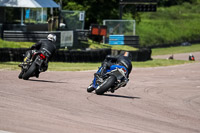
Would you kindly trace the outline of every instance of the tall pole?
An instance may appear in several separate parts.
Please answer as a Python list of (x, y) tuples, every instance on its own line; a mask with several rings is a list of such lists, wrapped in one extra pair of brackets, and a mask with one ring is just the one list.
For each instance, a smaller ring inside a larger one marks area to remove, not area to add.
[(62, 10), (62, 0), (60, 0), (60, 10)]
[(21, 8), (21, 25), (24, 25), (23, 20), (24, 12), (23, 8)]
[(120, 8), (119, 6), (120, 10), (120, 19), (122, 19), (123, 13), (123, 4), (120, 4)]
[(42, 7), (41, 9), (41, 21), (43, 24), (44, 16), (44, 11)]
[(120, 10), (120, 19), (122, 19), (123, 15), (123, 8), (127, 5), (125, 4), (120, 4), (120, 8), (119, 6)]
[(62, 0), (60, 0), (59, 5), (60, 5), (59, 12), (58, 27), (59, 30), (60, 28), (61, 16), (62, 4)]

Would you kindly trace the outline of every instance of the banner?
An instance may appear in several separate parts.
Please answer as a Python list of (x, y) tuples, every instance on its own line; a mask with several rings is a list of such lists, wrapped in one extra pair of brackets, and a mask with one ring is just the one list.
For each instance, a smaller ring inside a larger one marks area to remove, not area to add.
[(29, 19), (30, 15), (30, 9), (26, 9), (26, 13), (25, 18), (28, 19)]
[(61, 36), (60, 41), (60, 47), (64, 47), (73, 46), (73, 41), (74, 43), (73, 39), (74, 41), (73, 32), (74, 31), (61, 31), (61, 33), (60, 38)]

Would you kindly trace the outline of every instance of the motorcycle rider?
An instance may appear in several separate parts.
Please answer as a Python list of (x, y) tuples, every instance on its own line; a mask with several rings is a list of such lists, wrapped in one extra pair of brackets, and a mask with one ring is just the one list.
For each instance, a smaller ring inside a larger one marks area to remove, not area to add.
[[(105, 75), (107, 70), (110, 69), (110, 68), (112, 65), (116, 65), (125, 66), (123, 67), (127, 68), (128, 72), (126, 76), (127, 78), (127, 80), (130, 80), (128, 79), (129, 77), (130, 72), (131, 74), (132, 66), (130, 54), (129, 52), (124, 52), (126, 53), (115, 56), (107, 55), (105, 59), (102, 64), (102, 68), (100, 73), (97, 74), (97, 73), (94, 74), (100, 77), (104, 76)], [(123, 79), (122, 82), (124, 83), (123, 87), (125, 87), (128, 81), (127, 82), (126, 79)], [(88, 89), (93, 90), (94, 90), (92, 83), (88, 88)], [(112, 94), (114, 91), (115, 90), (111, 90)], [(93, 91), (88, 91), (89, 93)]]
[(128, 78), (130, 73), (132, 69), (132, 65), (130, 57), (130, 53), (128, 52), (124, 52), (126, 53), (115, 56), (111, 56), (111, 55), (106, 56), (105, 60), (103, 61), (102, 66), (101, 75), (106, 73), (106, 71), (108, 68), (109, 70), (111, 66), (114, 65), (119, 65), (123, 66), (128, 69), (127, 78)]
[[(25, 54), (24, 62), (21, 64), (19, 64), (19, 67), (22, 67), (23, 63), (26, 63), (30, 61), (32, 56), (35, 52), (38, 52), (44, 50), (47, 52), (48, 52), (49, 56), (47, 62), (43, 63), (45, 64), (44, 71), (46, 71), (48, 67), (48, 62), (51, 58), (55, 52), (56, 51), (56, 47), (54, 43), (56, 42), (56, 35), (54, 34), (49, 34), (47, 37), (47, 39), (44, 39), (39, 41), (35, 44), (30, 47), (30, 51), (29, 49)], [(23, 73), (23, 71), (21, 71), (20, 75), (19, 73), (19, 77), (21, 80)], [(39, 77), (39, 73), (37, 73), (34, 75), (38, 78)]]

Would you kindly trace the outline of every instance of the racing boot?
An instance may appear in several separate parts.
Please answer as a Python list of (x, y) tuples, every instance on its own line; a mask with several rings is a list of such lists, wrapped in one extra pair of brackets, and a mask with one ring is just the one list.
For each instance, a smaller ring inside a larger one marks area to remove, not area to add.
[(18, 67), (22, 67), (23, 65), (23, 63), (18, 64)]
[(116, 91), (113, 89), (110, 90), (112, 94), (113, 93)]
[(124, 87), (126, 86), (129, 80), (130, 79), (123, 79), (121, 83), (121, 86)]
[(40, 72), (35, 72), (34, 76), (37, 78), (39, 78), (39, 76)]
[(18, 76), (19, 80), (20, 78), (21, 80), (24, 73), (23, 69)]
[(90, 93), (95, 90), (95, 89), (92, 84), (89, 86), (88, 85), (87, 92)]

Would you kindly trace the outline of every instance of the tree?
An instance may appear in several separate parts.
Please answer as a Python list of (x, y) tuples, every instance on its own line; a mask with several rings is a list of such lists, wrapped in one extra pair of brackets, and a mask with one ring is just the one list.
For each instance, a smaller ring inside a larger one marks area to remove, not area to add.
[[(92, 24), (102, 24), (103, 20), (106, 19), (119, 19), (119, 0), (78, 0), (62, 0), (62, 4), (63, 10), (75, 10), (84, 11), (86, 12), (85, 19), (85, 27), (88, 28)], [(185, 2), (195, 3), (197, 0), (158, 0), (158, 6), (169, 6), (181, 4)], [(140, 17), (139, 15), (135, 10), (133, 5), (126, 5), (124, 8), (124, 14), (127, 13), (132, 15), (132, 18), (136, 19), (137, 23), (138, 22), (140, 21)], [(59, 0), (54, 0), (58, 3), (61, 1)]]
[(198, 1), (196, 0), (159, 0), (158, 3), (159, 6), (167, 6), (168, 7), (174, 5), (180, 5), (185, 2), (194, 3)]
[[(63, 10), (76, 10), (85, 11), (86, 13), (85, 18), (86, 16), (85, 27), (88, 28), (92, 24), (102, 24), (103, 19), (118, 19), (119, 17), (119, 4), (118, 0), (112, 0), (108, 1), (104, 0), (86, 0), (82, 1), (78, 0), (63, 0), (62, 6), (63, 4)], [(58, 2), (61, 0), (56, 0), (54, 1)]]

